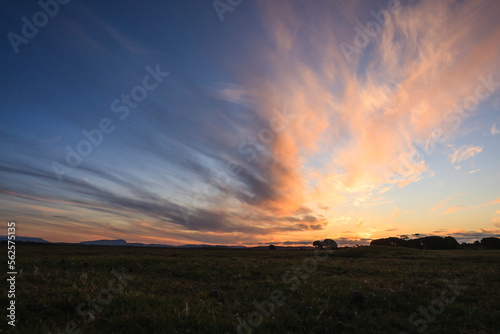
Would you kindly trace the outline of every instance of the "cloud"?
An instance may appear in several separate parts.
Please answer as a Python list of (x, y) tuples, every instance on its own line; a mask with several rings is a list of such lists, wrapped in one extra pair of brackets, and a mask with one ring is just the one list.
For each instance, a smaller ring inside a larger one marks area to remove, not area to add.
[(119, 60), (116, 56), (116, 53), (125, 50), (137, 56), (143, 56), (148, 52), (148, 48), (144, 47), (142, 42), (129, 36), (125, 36), (120, 29), (118, 29), (107, 23), (105, 19), (100, 14), (84, 4), (77, 4), (78, 12), (85, 17), (85, 21), (78, 19), (74, 19), (67, 17), (61, 18), (61, 23), (65, 31), (71, 32), (71, 37), (66, 40), (69, 46), (76, 48), (81, 45), (85, 45), (95, 53), (114, 59)]
[(469, 171), (468, 174), (472, 174), (480, 171), (482, 169), (475, 169), (477, 170)]
[[(312, 200), (323, 203), (346, 197), (354, 201), (360, 194), (367, 195), (376, 191), (382, 193), (390, 186), (402, 187), (419, 180), (429, 171), (425, 162), (409, 163), (415, 141), (426, 141), (437, 128), (450, 135), (458, 132), (443, 116), (443, 111), (451, 110), (466, 97), (475, 91), (478, 75), (488, 75), (495, 60), (500, 60), (493, 43), (498, 40), (500, 28), (490, 29), (495, 20), (490, 10), (497, 10), (499, 6), (490, 2), (460, 3), (424, 1), (409, 5), (393, 16), (375, 39), (370, 40), (371, 47), (361, 50), (359, 60), (355, 54), (349, 63), (339, 47), (341, 42), (353, 43), (355, 32), (341, 29), (342, 34), (335, 33), (335, 23), (344, 23), (346, 19), (316, 6), (298, 8), (285, 1), (264, 4), (269, 30), (276, 47), (259, 51), (269, 62), (266, 84), (249, 74), (250, 80), (257, 83), (260, 88), (254, 87), (258, 101), (287, 101), (287, 105), (298, 117), (271, 148), (277, 152), (290, 152), (282, 162), (292, 170), (300, 170), (299, 178), (306, 179), (311, 175), (321, 187)], [(322, 169), (308, 175), (302, 168), (304, 159), (327, 152), (331, 158)], [(467, 151), (458, 152), (454, 161), (462, 161), (478, 153), (478, 148), (472, 147)], [(307, 201), (306, 189), (296, 180), (290, 180), (297, 194)], [(315, 26), (307, 25), (307, 19), (314, 17)], [(354, 8), (342, 8), (342, 12), (356, 12)], [(442, 39), (451, 41), (443, 46)], [(467, 27), (458, 22), (470, 22)], [(260, 110), (271, 110), (263, 106)]]
[(401, 209), (397, 207), (394, 207), (393, 211), (391, 212), (391, 216), (395, 218), (399, 217), (400, 215), (400, 213)]
[(485, 205), (489, 205), (500, 204), (500, 198), (497, 199)]
[(240, 86), (236, 84), (228, 83), (219, 83), (216, 88), (208, 87), (207, 90), (208, 94), (213, 97), (220, 100), (230, 102), (237, 104), (244, 105), (248, 103), (253, 97), (249, 95), (250, 93), (245, 88)]
[[(132, 177), (123, 177), (119, 171), (108, 172), (98, 169), (83, 168), (95, 178), (97, 177), (103, 181), (98, 183), (114, 182), (115, 187), (123, 186), (129, 193), (114, 192), (95, 183), (67, 176), (61, 185), (51, 173), (29, 166), (17, 170), (0, 165), (0, 172), (10, 174), (10, 178), (13, 182), (20, 176), (27, 178), (35, 178), (55, 187), (64, 187), (65, 191), (41, 196), (34, 190), (7, 190), (0, 188), (1, 198), (13, 197), (36, 205), (25, 206), (39, 212), (54, 212), (61, 213), (57, 219), (62, 216), (76, 217), (80, 212), (87, 212), (86, 217), (101, 216), (102, 223), (93, 222), (86, 227), (84, 221), (74, 220), (73, 226), (81, 225), (81, 233), (88, 233), (93, 229), (103, 228), (108, 231), (113, 231), (118, 235), (152, 236), (180, 236), (187, 231), (225, 234), (232, 233), (255, 235), (260, 235), (291, 231), (314, 231), (321, 230), (329, 224), (325, 219), (308, 214), (279, 219), (262, 211), (255, 211), (251, 214), (232, 209), (222, 209), (208, 205), (203, 207), (182, 206), (185, 204), (169, 199), (165, 199), (149, 189), (155, 188), (144, 180), (136, 180)], [(150, 223), (139, 225), (121, 224), (113, 226), (105, 222), (107, 217), (121, 217), (122, 222), (133, 221), (140, 217)], [(46, 225), (57, 225), (60, 230), (63, 226), (55, 221)], [(57, 211), (50, 208), (51, 204), (57, 206)], [(184, 213), (190, 218), (187, 222)], [(45, 206), (44, 210), (36, 209)], [(246, 224), (249, 220), (253, 224)], [(192, 234), (196, 239), (196, 232)]]
[(471, 243), (477, 240), (481, 240), (482, 238), (489, 237), (500, 237), (500, 230), (496, 229), (481, 229), (478, 231), (468, 231), (461, 229), (451, 229), (447, 230), (436, 231), (436, 234), (442, 236), (451, 236), (457, 239), (458, 243), (465, 242)]
[(496, 123), (494, 123), (491, 128), (490, 131), (491, 135), (493, 135), (500, 134), (500, 132), (496, 127)]
[(339, 247), (352, 246), (360, 245), (361, 246), (365, 246), (369, 245), (372, 239), (366, 238), (353, 237), (351, 238), (342, 237), (334, 239), (337, 243)]
[(466, 194), (467, 194), (467, 192), (463, 192), (463, 193), (456, 195), (452, 196), (441, 201), (434, 205), (430, 210), (434, 212), (440, 209), (446, 205), (450, 200), (460, 197)]
[(447, 209), (443, 212), (443, 214), (452, 213), (463, 210), (466, 206), (464, 205), (456, 205), (454, 206), (453, 206)]
[(496, 211), (496, 212), (493, 218), (492, 217), (492, 221), (496, 227), (500, 227), (500, 211)]
[(385, 193), (391, 189), (391, 187), (384, 187), (386, 188), (382, 188), (378, 193), (378, 194), (382, 194)]
[(478, 154), (482, 152), (482, 148), (481, 147), (473, 146), (468, 146), (464, 145), (455, 150), (453, 153), (448, 156), (448, 157), (453, 164), (457, 162), (461, 162), (473, 157)]
[(492, 218), (492, 223), (493, 221), (494, 226), (499, 227), (500, 227), (500, 214), (499, 216), (500, 212), (498, 210), (497, 212), (497, 216), (496, 216)]
[(285, 241), (280, 244), (287, 245), (299, 245), (312, 246), (313, 241)]
[(491, 202), (486, 203), (469, 207), (465, 205), (456, 205), (452, 207), (449, 208), (443, 212), (443, 214), (456, 212), (459, 211), (476, 209), (486, 207), (491, 205), (500, 204), (500, 198), (498, 198), (498, 199)]
[(360, 228), (366, 225), (366, 224), (363, 219), (364, 218), (359, 218), (357, 222), (356, 221), (356, 226)]

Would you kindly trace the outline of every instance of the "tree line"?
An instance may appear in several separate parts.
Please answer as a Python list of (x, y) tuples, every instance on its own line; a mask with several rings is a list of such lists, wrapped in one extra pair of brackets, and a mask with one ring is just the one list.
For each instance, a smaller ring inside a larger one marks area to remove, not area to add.
[(403, 236), (399, 237), (392, 237), (372, 240), (369, 246), (395, 246), (420, 249), (438, 250), (449, 249), (462, 249), (475, 248), (496, 249), (500, 249), (500, 238), (490, 237), (484, 238), (479, 242), (478, 240), (472, 244), (465, 243), (459, 244), (456, 239), (450, 236), (445, 237), (435, 236), (431, 236), (413, 239), (409, 239), (408, 236)]

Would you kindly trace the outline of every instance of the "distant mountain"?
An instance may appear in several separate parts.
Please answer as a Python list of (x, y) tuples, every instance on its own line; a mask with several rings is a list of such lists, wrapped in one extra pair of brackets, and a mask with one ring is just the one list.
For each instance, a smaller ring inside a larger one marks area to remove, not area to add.
[[(237, 246), (218, 245), (200, 244), (189, 244), (174, 246), (175, 245), (157, 244), (129, 243), (123, 239), (118, 239), (112, 240), (102, 239), (104, 240), (84, 241), (76, 244), (84, 245), (97, 246), (116, 246), (139, 247), (178, 248), (200, 248), (223, 249), (268, 249), (268, 246), (261, 246), (249, 247), (237, 245)], [(25, 237), (19, 237), (17, 235), (15, 241), (23, 242), (52, 243), (41, 238)], [(293, 246), (276, 246), (277, 249), (313, 248), (307, 246), (303, 247)], [(7, 236), (0, 236), (0, 241), (4, 241), (8, 239)], [(74, 245), (74, 243), (56, 243), (54, 244), (69, 245)]]
[[(47, 243), (51, 243), (41, 238), (29, 237), (24, 237), (16, 236), (14, 241), (23, 242), (28, 242)], [(8, 237), (6, 236), (0, 236), (0, 241), (4, 241), (8, 240)]]
[(129, 245), (126, 240), (120, 239), (116, 240), (104, 240), (88, 241), (80, 242), (80, 244), (89, 245), (96, 245), (115, 246), (125, 246)]
[(104, 240), (88, 241), (80, 242), (80, 244), (87, 245), (112, 246), (116, 246), (149, 247), (156, 247), (179, 248), (247, 248), (244, 246), (231, 246), (217, 245), (195, 244), (190, 244), (177, 246), (160, 244), (153, 244), (133, 243), (129, 243), (125, 240), (121, 239), (115, 240)]
[(160, 244), (153, 244), (133, 243), (129, 243), (125, 240), (121, 239), (116, 239), (118, 240), (104, 240), (88, 241), (80, 242), (80, 244), (87, 245), (111, 246), (120, 246), (139, 247), (177, 247), (175, 246)]

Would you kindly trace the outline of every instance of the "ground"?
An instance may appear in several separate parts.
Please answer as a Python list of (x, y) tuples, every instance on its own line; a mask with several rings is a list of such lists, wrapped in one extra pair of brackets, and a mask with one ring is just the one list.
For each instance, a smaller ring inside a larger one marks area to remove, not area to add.
[[(16, 245), (16, 311), (17, 323), (14, 329), (4, 321), (1, 326), (2, 332), (25, 333), (238, 333), (339, 333), (500, 333), (500, 251), (482, 250), (427, 251), (390, 247), (358, 247), (334, 251), (286, 250), (179, 249), (48, 245)], [(0, 298), (4, 311), (9, 300), (4, 292)], [(2, 267), (7, 269), (7, 260), (3, 259)], [(6, 281), (6, 269), (1, 280)]]

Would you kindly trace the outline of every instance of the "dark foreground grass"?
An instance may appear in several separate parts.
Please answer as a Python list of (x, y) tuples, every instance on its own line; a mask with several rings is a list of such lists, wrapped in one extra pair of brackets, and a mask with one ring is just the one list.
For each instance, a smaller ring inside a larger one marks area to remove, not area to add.
[[(243, 334), (252, 329), (256, 333), (439, 333), (500, 333), (500, 251), (475, 250), (459, 251), (426, 251), (397, 248), (363, 247), (316, 253), (312, 250), (250, 250), (172, 249), (39, 245), (17, 245), (17, 286), (16, 311), (18, 322), (13, 330), (4, 319), (1, 332), (28, 333), (236, 333), (239, 327)], [(6, 282), (7, 262), (2, 260), (2, 281)], [(0, 299), (5, 314), (8, 301), (5, 291)]]

